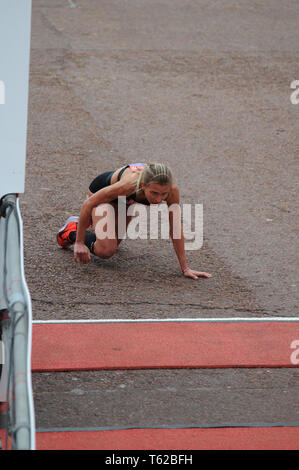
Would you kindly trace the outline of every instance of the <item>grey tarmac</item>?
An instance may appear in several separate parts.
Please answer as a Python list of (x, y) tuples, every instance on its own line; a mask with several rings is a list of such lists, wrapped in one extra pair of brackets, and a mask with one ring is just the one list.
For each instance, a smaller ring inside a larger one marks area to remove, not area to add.
[[(26, 186), (20, 201), (24, 230), (25, 273), (31, 295), (34, 320), (73, 319), (219, 318), (234, 317), (298, 317), (298, 128), (299, 104), (293, 104), (291, 83), (298, 78), (299, 45), (298, 28), (299, 13), (297, 0), (259, 0), (33, 0)], [(298, 368), (284, 369), (169, 370), (64, 372), (32, 375), (37, 428), (53, 427), (124, 426), (238, 423), (299, 423)], [(124, 240), (115, 256), (107, 261), (93, 258), (88, 265), (75, 265), (72, 250), (61, 250), (56, 243), (56, 232), (70, 215), (78, 215), (90, 182), (98, 173), (120, 167), (128, 162), (166, 161), (171, 167), (180, 188), (182, 204), (203, 204), (203, 248), (186, 252), (189, 267), (211, 273), (213, 278), (194, 281), (183, 277), (171, 243), (167, 240)], [(299, 339), (298, 325), (294, 323), (294, 340)]]

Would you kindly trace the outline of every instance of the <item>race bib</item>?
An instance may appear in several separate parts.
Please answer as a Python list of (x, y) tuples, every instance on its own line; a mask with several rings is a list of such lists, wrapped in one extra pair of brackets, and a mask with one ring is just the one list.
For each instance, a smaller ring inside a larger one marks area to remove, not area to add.
[(127, 206), (131, 205), (136, 202), (134, 199), (130, 199), (128, 200), (127, 200), (126, 204)]
[(133, 163), (135, 164), (130, 164), (130, 168), (132, 172), (135, 172), (139, 170), (140, 169), (142, 170), (146, 165), (146, 163)]

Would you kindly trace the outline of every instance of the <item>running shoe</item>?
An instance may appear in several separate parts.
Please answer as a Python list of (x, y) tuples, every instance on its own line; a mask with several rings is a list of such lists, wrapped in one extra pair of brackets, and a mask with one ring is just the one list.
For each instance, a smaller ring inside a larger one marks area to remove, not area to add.
[(77, 228), (79, 217), (75, 216), (70, 216), (67, 220), (64, 226), (58, 231), (57, 236), (57, 241), (59, 245), (63, 248), (66, 248), (73, 244), (73, 243), (69, 238), (70, 233), (78, 230), (77, 229)]

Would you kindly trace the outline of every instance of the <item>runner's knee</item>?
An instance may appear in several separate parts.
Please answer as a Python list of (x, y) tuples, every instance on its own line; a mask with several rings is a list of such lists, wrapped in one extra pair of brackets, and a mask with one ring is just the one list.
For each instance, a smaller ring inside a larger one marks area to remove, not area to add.
[(110, 258), (115, 254), (117, 247), (117, 245), (106, 245), (108, 246), (103, 245), (99, 246), (96, 241), (96, 243), (94, 245), (94, 254), (99, 257), (102, 258), (106, 258), (104, 259)]

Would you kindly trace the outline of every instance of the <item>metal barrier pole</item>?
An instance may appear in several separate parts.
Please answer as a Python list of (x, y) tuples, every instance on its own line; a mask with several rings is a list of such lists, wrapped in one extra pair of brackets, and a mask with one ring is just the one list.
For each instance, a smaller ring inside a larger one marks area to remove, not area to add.
[(11, 437), (11, 443), (12, 449), (35, 450), (35, 431), (33, 397), (31, 383), (31, 346), (32, 324), (31, 301), (24, 275), (23, 259), (22, 221), (19, 210), (18, 199), (14, 194), (3, 197), (2, 206), (5, 223), (3, 271), (1, 275), (5, 300), (7, 305), (8, 317), (4, 322), (2, 335), (6, 350), (6, 359), (9, 363), (8, 368), (8, 381), (9, 387), (7, 397), (9, 404), (9, 409), (7, 417), (8, 425), (8, 432)]

